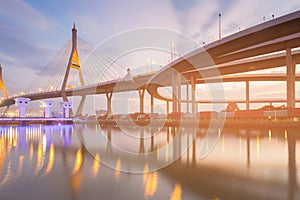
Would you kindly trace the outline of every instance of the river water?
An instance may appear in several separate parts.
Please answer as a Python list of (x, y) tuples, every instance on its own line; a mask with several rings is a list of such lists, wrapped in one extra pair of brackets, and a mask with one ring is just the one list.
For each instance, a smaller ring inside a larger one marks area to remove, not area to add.
[(225, 199), (300, 199), (300, 134), (298, 129), (278, 128), (274, 129), (264, 128), (206, 128), (192, 129), (187, 127), (173, 128), (159, 128), (155, 127), (145, 128), (132, 126), (124, 127), (106, 126), (93, 125), (1, 126), (0, 131), (0, 200), (31, 199), (55, 200), (98, 199), (122, 200), (133, 199), (170, 199), (174, 200)]

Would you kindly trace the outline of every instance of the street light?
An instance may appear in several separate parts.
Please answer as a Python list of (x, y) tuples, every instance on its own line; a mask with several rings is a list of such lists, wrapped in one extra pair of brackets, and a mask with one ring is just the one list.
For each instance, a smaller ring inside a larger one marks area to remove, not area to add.
[(219, 18), (219, 40), (221, 40), (221, 13), (218, 14)]

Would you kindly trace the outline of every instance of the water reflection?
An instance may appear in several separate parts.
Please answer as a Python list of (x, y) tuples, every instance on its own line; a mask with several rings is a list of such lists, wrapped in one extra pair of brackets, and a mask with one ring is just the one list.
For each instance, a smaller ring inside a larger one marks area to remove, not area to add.
[(49, 155), (49, 162), (44, 174), (44, 176), (48, 175), (52, 170), (54, 165), (54, 158), (55, 160), (54, 154), (55, 156), (54, 146), (52, 143), (50, 148)]
[(100, 155), (98, 154), (97, 153), (94, 159), (93, 168), (93, 176), (97, 176), (98, 173), (100, 168), (100, 164), (101, 160), (100, 159)]
[(153, 197), (157, 190), (158, 182), (158, 177), (157, 172), (150, 172), (149, 174), (149, 168), (148, 164), (146, 164), (144, 169), (143, 178), (144, 188), (145, 186), (144, 193), (144, 198), (146, 199), (150, 199), (148, 198)]
[(181, 185), (178, 183), (176, 183), (174, 189), (174, 190), (171, 196), (170, 200), (181, 200), (181, 196), (182, 190)]
[[(191, 134), (189, 128), (179, 129), (170, 127), (161, 129), (153, 128), (132, 128), (131, 133), (136, 138), (126, 138), (118, 127), (101, 127), (93, 125), (76, 127), (68, 125), (66, 126), (58, 126), (0, 127), (0, 199), (18, 199), (22, 198), (31, 199), (91, 199), (98, 199), (102, 197), (106, 199), (242, 199), (300, 199), (299, 180), (299, 159), (300, 149), (299, 145), (300, 137), (297, 129), (288, 128), (262, 129), (245, 129), (226, 128), (221, 133), (219, 128), (214, 129), (215, 135), (207, 134), (207, 128), (199, 128), (196, 135)], [(152, 171), (153, 163), (132, 159), (127, 160), (122, 151), (115, 150), (112, 145), (117, 145), (124, 150), (138, 154), (141, 153), (144, 157), (153, 155), (158, 164), (163, 163), (168, 163), (173, 159), (179, 157), (173, 164), (161, 170)], [(131, 175), (120, 172), (125, 168), (133, 169), (138, 165), (143, 165), (142, 173)], [(105, 136), (109, 140), (100, 140), (93, 138), (94, 134)], [(220, 138), (217, 144), (213, 142), (216, 137)], [(94, 139), (93, 143), (86, 145), (90, 139)], [(109, 158), (112, 165), (105, 163)], [(27, 193), (28, 189), (34, 192)], [(112, 169), (105, 166), (113, 166)], [(210, 150), (211, 145), (215, 147)]]
[(119, 180), (120, 172), (121, 164), (121, 160), (119, 157), (116, 162), (115, 171), (115, 175), (117, 182)]

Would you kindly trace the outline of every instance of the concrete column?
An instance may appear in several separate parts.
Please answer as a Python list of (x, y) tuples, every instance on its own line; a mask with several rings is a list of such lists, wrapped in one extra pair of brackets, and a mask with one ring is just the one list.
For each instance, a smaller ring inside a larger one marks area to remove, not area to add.
[(169, 106), (169, 101), (166, 101), (166, 113), (169, 114), (169, 109), (170, 111)]
[(28, 106), (30, 99), (28, 98), (23, 98), (19, 97), (21, 98), (17, 98), (13, 99), (15, 100), (15, 105), (19, 107), (19, 117), (25, 118), (26, 116), (26, 107)]
[(188, 114), (189, 110), (189, 84), (187, 81), (186, 88), (186, 111)]
[(63, 101), (65, 102), (60, 102), (63, 112), (63, 117), (68, 118), (70, 117), (70, 111), (72, 104), (72, 102), (71, 102)]
[(192, 100), (191, 98), (192, 106), (192, 113), (195, 114), (196, 114), (196, 87), (195, 78), (193, 77), (191, 77), (191, 81), (192, 95)]
[(150, 113), (152, 113), (153, 115), (154, 111), (154, 98), (151, 94), (150, 104), (151, 108), (150, 109)]
[(286, 58), (287, 76), (287, 107), (291, 108), (295, 108), (295, 82), (296, 66), (294, 62), (293, 64), (292, 58), (292, 54), (291, 49), (289, 46), (286, 50)]
[(178, 73), (177, 75), (177, 84), (178, 88), (176, 89), (178, 89), (177, 96), (178, 101), (177, 105), (178, 107), (177, 108), (177, 112), (181, 112), (181, 77)]
[(80, 102), (76, 112), (75, 115), (76, 116), (77, 116), (81, 115), (83, 111), (84, 105), (85, 104), (87, 95), (83, 95)]
[(250, 101), (249, 86), (249, 81), (244, 82), (246, 83), (246, 110), (249, 110), (250, 108)]
[(106, 93), (107, 101), (107, 116), (111, 116), (112, 114), (112, 94), (114, 93)]
[(178, 89), (177, 79), (177, 75), (174, 71), (174, 73), (172, 73), (172, 112), (178, 112), (177, 107), (178, 101), (177, 103)]
[(139, 93), (140, 103), (140, 113), (144, 113), (144, 99), (145, 89), (139, 89)]
[(53, 106), (53, 100), (44, 100), (42, 104), (42, 105), (44, 109), (44, 117), (47, 118), (51, 117), (51, 109)]

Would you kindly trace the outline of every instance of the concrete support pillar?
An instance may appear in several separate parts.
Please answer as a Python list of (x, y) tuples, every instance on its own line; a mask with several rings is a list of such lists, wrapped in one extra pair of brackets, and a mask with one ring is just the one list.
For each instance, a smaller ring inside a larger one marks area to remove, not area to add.
[(51, 109), (53, 106), (53, 100), (44, 100), (42, 104), (42, 105), (44, 109), (44, 117), (47, 118), (51, 117)]
[(173, 112), (181, 112), (181, 77), (179, 73), (175, 73), (175, 71), (172, 75), (172, 99), (173, 103), (172, 107)]
[(193, 77), (191, 77), (191, 81), (192, 95), (191, 104), (192, 102), (192, 113), (195, 114), (196, 114), (196, 87), (195, 78)]
[(246, 110), (249, 110), (250, 108), (250, 98), (249, 85), (249, 81), (244, 82), (246, 83)]
[(177, 78), (178, 88), (177, 97), (178, 101), (177, 106), (177, 112), (181, 112), (181, 77), (178, 73)]
[(140, 113), (144, 113), (144, 99), (145, 89), (139, 89), (139, 93), (140, 103)]
[(14, 101), (15, 99), (15, 104), (19, 109), (19, 117), (25, 118), (26, 116), (26, 107), (28, 106), (30, 99), (28, 98), (23, 98), (19, 97), (21, 98), (15, 98)]
[(151, 94), (150, 101), (150, 105), (151, 109), (150, 107), (150, 113), (153, 114), (154, 112), (154, 98)]
[[(186, 152), (187, 156), (187, 161), (186, 162), (188, 167), (190, 163), (190, 149), (188, 148)], [(189, 133), (187, 133), (187, 135), (186, 146), (189, 147), (190, 146), (189, 141)]]
[(187, 81), (186, 88), (186, 111), (188, 114), (189, 110), (189, 84)]
[(294, 62), (292, 60), (292, 54), (291, 49), (289, 46), (286, 50), (286, 57), (287, 81), (287, 107), (291, 108), (295, 108), (295, 82), (296, 66)]
[(107, 103), (107, 116), (112, 116), (112, 94), (114, 93), (106, 93)]
[(168, 115), (170, 110), (169, 107), (169, 101), (166, 101), (166, 112)]
[(178, 103), (177, 99), (178, 93), (177, 95), (178, 90), (177, 87), (178, 89), (177, 79), (177, 75), (176, 73), (172, 73), (172, 112), (178, 112), (177, 108), (178, 106), (177, 107)]
[(77, 109), (75, 116), (80, 116), (78, 115), (82, 114), (84, 106), (86, 99), (87, 96), (85, 95), (83, 96), (82, 96), (81, 100)]
[(68, 118), (70, 117), (70, 111), (72, 104), (72, 102), (63, 101), (65, 102), (60, 102), (62, 109), (63, 113), (63, 117)]

